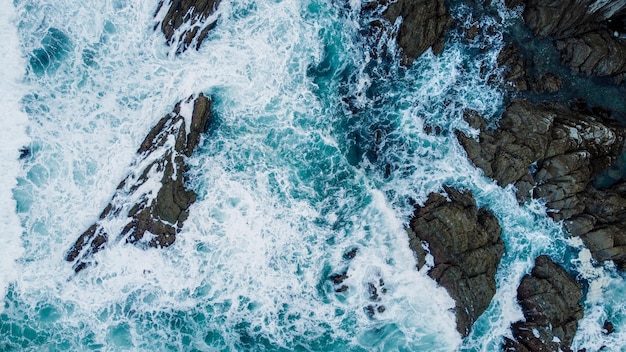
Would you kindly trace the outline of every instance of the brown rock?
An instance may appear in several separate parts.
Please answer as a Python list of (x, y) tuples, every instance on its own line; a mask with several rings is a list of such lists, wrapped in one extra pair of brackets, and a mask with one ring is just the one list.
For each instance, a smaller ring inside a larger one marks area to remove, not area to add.
[(556, 48), (560, 51), (562, 61), (574, 71), (591, 76), (602, 76), (613, 77), (618, 84), (622, 82), (626, 76), (626, 39), (616, 38), (608, 29), (596, 30), (598, 31), (589, 32), (555, 41)]
[[(402, 63), (408, 66), (430, 47), (435, 54), (442, 53), (445, 42), (445, 31), (453, 23), (443, 0), (399, 0), (395, 1), (383, 0), (369, 2), (363, 8), (368, 11), (378, 12), (379, 9), (384, 8), (381, 17), (371, 19), (369, 32), (374, 42), (374, 47), (380, 46), (379, 39), (391, 35), (391, 28), (396, 21), (401, 21), (396, 37), (397, 44), (402, 50)], [(374, 55), (379, 56), (375, 51)]]
[(434, 257), (434, 267), (429, 271), (429, 275), (445, 288), (456, 303), (457, 330), (464, 336), (468, 335), (473, 324), (489, 305), (495, 292), (495, 274), (504, 250), (504, 244), (500, 237), (501, 229), (495, 216), (484, 208), (477, 209), (471, 192), (460, 192), (446, 186), (445, 190), (450, 201), (440, 194), (431, 194), (423, 207), (417, 206), (409, 228), (410, 246), (418, 258), (418, 266), (423, 267), (425, 253), (421, 243), (427, 243), (430, 254)]
[[(157, 10), (157, 14), (161, 10), (163, 6), (167, 6), (168, 10), (164, 18), (158, 25), (165, 36), (168, 44), (177, 46), (177, 54), (184, 52), (187, 48), (193, 45), (197, 51), (210, 31), (216, 26), (217, 19), (211, 17), (218, 7), (221, 0), (171, 0), (166, 3), (161, 0)], [(184, 25), (189, 27), (182, 31), (178, 31)], [(177, 31), (180, 32), (177, 36)]]
[(525, 63), (521, 57), (519, 48), (515, 45), (511, 44), (507, 44), (500, 52), (498, 58), (498, 65), (504, 68), (504, 73), (503, 77), (505, 88), (510, 91), (515, 91), (519, 92), (528, 90), (528, 83)]
[[(185, 188), (185, 157), (190, 155), (199, 143), (201, 133), (205, 131), (209, 123), (211, 103), (210, 99), (201, 94), (195, 98), (191, 97), (184, 102), (178, 103), (172, 113), (162, 118), (149, 133), (138, 150), (136, 159), (131, 166), (133, 170), (119, 185), (111, 201), (101, 214), (99, 220), (80, 236), (66, 255), (66, 260), (74, 263), (74, 270), (77, 272), (85, 268), (92, 260), (93, 255), (104, 248), (107, 242), (121, 240), (142, 246), (157, 247), (166, 247), (172, 244), (188, 215), (188, 208), (196, 199), (195, 193)], [(187, 132), (187, 118), (181, 114), (181, 104), (193, 104), (192, 116), (187, 117), (191, 123), (189, 135)], [(120, 224), (120, 220), (126, 219), (126, 223)]]
[(551, 216), (557, 220), (567, 219), (583, 210), (580, 195), (595, 175), (611, 165), (621, 152), (626, 135), (626, 129), (588, 115), (584, 115), (573, 111), (560, 103), (547, 103), (535, 104), (522, 100), (518, 100), (511, 103), (502, 117), (496, 130), (487, 129), (486, 122), (476, 114), (468, 113), (466, 117), (470, 125), (481, 130), (479, 141), (457, 132), (460, 142), (475, 165), (483, 170), (486, 176), (495, 179), (502, 187), (513, 183), (517, 189), (517, 195), (521, 202), (533, 197), (546, 199), (548, 208), (556, 210)]
[(580, 286), (558, 265), (545, 256), (538, 256), (531, 274), (524, 276), (518, 288), (517, 298), (526, 319), (512, 324), (513, 340), (505, 338), (503, 349), (507, 351), (571, 351), (570, 347), (578, 326), (578, 320), (583, 317), (583, 309), (579, 303), (582, 298), (582, 292)]

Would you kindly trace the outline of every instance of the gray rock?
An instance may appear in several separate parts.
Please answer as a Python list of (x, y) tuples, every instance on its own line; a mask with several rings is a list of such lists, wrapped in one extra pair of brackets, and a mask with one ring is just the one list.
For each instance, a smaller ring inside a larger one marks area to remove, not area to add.
[(432, 193), (423, 207), (417, 206), (409, 227), (410, 246), (418, 258), (418, 267), (424, 266), (425, 252), (421, 244), (426, 243), (430, 253), (434, 258), (434, 267), (429, 271), (429, 275), (445, 288), (456, 303), (457, 330), (464, 336), (468, 335), (473, 324), (489, 305), (496, 289), (495, 274), (504, 251), (504, 243), (500, 237), (501, 229), (495, 216), (485, 208), (477, 209), (471, 192), (460, 192), (446, 186), (445, 190), (450, 200), (439, 194)]
[(507, 44), (500, 52), (498, 58), (498, 65), (504, 68), (503, 81), (505, 88), (510, 91), (516, 91), (518, 92), (527, 90), (529, 86), (527, 78), (526, 67), (525, 63), (521, 57), (519, 48), (512, 44)]
[(626, 6), (626, 2), (619, 0), (600, 1), (594, 0), (526, 0), (523, 16), (526, 23), (536, 36), (543, 38), (551, 36), (559, 38), (563, 38), (584, 33), (602, 28), (603, 22), (624, 13)]
[(532, 86), (534, 91), (538, 93), (556, 93), (561, 89), (562, 83), (561, 79), (556, 75), (552, 73), (546, 73), (541, 75), (532, 81)]
[(364, 10), (376, 12), (383, 8), (382, 16), (373, 19), (369, 24), (370, 28), (369, 32), (376, 42), (383, 37), (391, 35), (391, 28), (399, 20), (400, 25), (395, 39), (398, 45), (402, 50), (402, 62), (405, 66), (410, 64), (430, 47), (435, 54), (442, 53), (445, 42), (445, 31), (452, 25), (452, 19), (443, 0), (399, 0), (395, 1), (383, 0), (374, 0), (364, 6)]
[(595, 176), (612, 165), (618, 155), (624, 152), (624, 142), (626, 138), (626, 128), (596, 117), (574, 111), (562, 104), (553, 102), (537, 104), (518, 99), (508, 106), (499, 123), (499, 129), (489, 129), (485, 120), (474, 113), (468, 113), (466, 117), (470, 125), (481, 130), (478, 141), (457, 131), (457, 137), (474, 164), (483, 170), (485, 175), (495, 180), (502, 186), (513, 184), (516, 188), (519, 201), (523, 202), (531, 198), (543, 198), (551, 211), (549, 215), (557, 221), (564, 220), (565, 227), (572, 236), (580, 236), (597, 261), (613, 260), (620, 269), (626, 269), (626, 233), (622, 230), (626, 220), (626, 181), (622, 181), (608, 189), (595, 189), (592, 183)]
[(574, 72), (581, 73), (591, 76), (599, 76), (612, 77), (618, 84), (624, 81), (626, 77), (626, 39), (616, 38), (613, 33), (606, 29), (602, 29), (562, 39), (556, 40), (555, 45), (560, 52), (562, 61), (571, 68)]
[[(221, 0), (170, 0), (166, 2), (161, 0), (156, 12), (159, 13), (166, 5), (167, 11), (163, 20), (158, 24), (167, 41), (168, 45), (176, 45), (178, 54), (183, 52), (191, 46), (198, 50), (211, 29), (215, 27), (217, 20), (213, 15), (218, 7)], [(183, 31), (180, 27), (184, 27)]]
[(569, 275), (565, 270), (545, 256), (539, 256), (535, 262), (535, 266), (530, 274), (524, 276), (517, 290), (517, 298), (526, 319), (512, 324), (513, 339), (505, 338), (503, 349), (507, 351), (571, 351), (570, 347), (578, 326), (578, 320), (583, 317), (583, 309), (579, 302), (582, 298), (581, 287)]
[(583, 207), (579, 196), (586, 188), (594, 176), (611, 165), (622, 150), (626, 133), (626, 129), (598, 119), (593, 116), (585, 115), (573, 111), (562, 104), (555, 102), (536, 104), (523, 100), (516, 100), (510, 104), (500, 120), (498, 129), (488, 129), (485, 121), (474, 113), (468, 113), (466, 118), (472, 126), (481, 130), (479, 141), (457, 132), (460, 142), (475, 165), (483, 170), (485, 175), (495, 180), (502, 186), (514, 184), (517, 189), (517, 196), (521, 203), (533, 197), (545, 199), (548, 207), (556, 211), (550, 215), (556, 220), (566, 219), (581, 212)]
[(162, 118), (149, 133), (139, 148), (129, 174), (119, 185), (111, 201), (101, 214), (99, 220), (82, 233), (72, 247), (66, 254), (66, 260), (74, 263), (73, 268), (77, 273), (93, 261), (93, 255), (104, 248), (108, 242), (118, 242), (123, 241), (143, 247), (166, 247), (172, 244), (188, 215), (189, 206), (196, 200), (196, 194), (185, 187), (185, 158), (190, 156), (199, 143), (201, 134), (207, 129), (211, 114), (211, 100), (202, 94), (177, 103), (173, 112)]
[(565, 227), (571, 235), (580, 236), (594, 258), (598, 262), (613, 261), (619, 269), (626, 270), (626, 233), (623, 228), (626, 223), (626, 179), (608, 189), (599, 189), (589, 186), (585, 189), (583, 202), (584, 208), (581, 213), (564, 222)]
[(600, 1), (592, 0), (527, 0), (523, 1), (508, 1), (508, 6), (516, 6), (523, 2), (525, 4), (523, 16), (526, 24), (538, 38), (551, 37), (555, 39), (554, 45), (560, 53), (562, 62), (576, 72), (591, 76), (613, 77), (618, 84), (626, 80), (626, 29), (616, 25), (626, 14), (626, 2), (619, 0)]

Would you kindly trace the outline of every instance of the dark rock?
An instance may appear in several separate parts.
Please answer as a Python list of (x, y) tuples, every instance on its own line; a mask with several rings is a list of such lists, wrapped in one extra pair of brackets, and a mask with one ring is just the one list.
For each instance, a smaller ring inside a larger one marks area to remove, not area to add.
[[(482, 130), (478, 141), (461, 133), (457, 133), (460, 142), (475, 165), (483, 170), (486, 176), (494, 179), (502, 186), (512, 184), (516, 187), (518, 199), (523, 202), (531, 198), (543, 198), (550, 210), (549, 215), (556, 220), (564, 220), (564, 226), (571, 235), (580, 236), (597, 261), (614, 261), (618, 268), (626, 270), (626, 234), (623, 230), (623, 225), (626, 221), (626, 179), (607, 189), (596, 189), (591, 181), (602, 171), (609, 168), (623, 151), (626, 137), (626, 128), (615, 124), (606, 119), (607, 111), (592, 109), (579, 109), (575, 111), (559, 103), (549, 103), (533, 104), (527, 101), (514, 101), (503, 115), (497, 130), (488, 129), (486, 121), (476, 114), (468, 113), (466, 117), (471, 126)], [(600, 118), (588, 115), (595, 111), (606, 118)]]
[(396, 21), (401, 21), (396, 37), (397, 44), (402, 50), (402, 63), (408, 66), (430, 47), (436, 55), (442, 52), (445, 44), (445, 32), (452, 23), (452, 19), (443, 0), (400, 0), (396, 1), (382, 0), (368, 2), (363, 8), (367, 11), (384, 9), (380, 18), (374, 18), (369, 24), (370, 28), (369, 33), (377, 43), (381, 38), (391, 36), (391, 30)]
[(546, 73), (533, 80), (533, 90), (538, 93), (554, 93), (558, 92), (561, 88), (562, 84), (561, 79), (553, 73)]
[(497, 220), (493, 214), (485, 209), (477, 209), (471, 192), (461, 192), (446, 186), (445, 190), (450, 200), (439, 194), (432, 193), (423, 207), (417, 206), (410, 224), (410, 246), (418, 258), (418, 266), (424, 266), (424, 250), (421, 243), (426, 242), (430, 253), (434, 258), (434, 267), (429, 271), (429, 275), (445, 288), (456, 303), (455, 311), (457, 319), (457, 329), (463, 336), (467, 336), (473, 324), (489, 305), (495, 292), (495, 274), (504, 250), (504, 244), (500, 236), (501, 230)]
[[(177, 49), (176, 53), (179, 54), (183, 52), (192, 45), (197, 51), (211, 29), (215, 27), (218, 18), (213, 15), (217, 9), (221, 0), (171, 0), (166, 3), (161, 0), (156, 13), (159, 13), (166, 5), (167, 11), (163, 19), (158, 25), (166, 38), (168, 45), (176, 45)], [(180, 27), (185, 27), (181, 32)]]
[(530, 274), (524, 276), (518, 288), (517, 298), (526, 319), (512, 324), (513, 340), (505, 338), (503, 349), (507, 351), (571, 351), (570, 347), (578, 326), (578, 320), (583, 317), (583, 309), (579, 303), (582, 298), (582, 292), (580, 286), (568, 274), (565, 270), (545, 256), (539, 256), (535, 262), (535, 266)]
[(358, 248), (354, 248), (343, 254), (343, 258), (347, 260), (350, 260), (354, 258), (358, 252)]
[(612, 77), (617, 83), (621, 83), (626, 77), (626, 39), (617, 38), (607, 29), (594, 31), (554, 41), (556, 48), (560, 51), (562, 61), (571, 68), (574, 72), (581, 73), (591, 76), (603, 76)]
[(528, 84), (525, 63), (521, 57), (519, 48), (516, 45), (508, 44), (500, 51), (498, 58), (498, 65), (504, 68), (503, 81), (506, 89), (510, 91), (526, 91), (529, 86)]
[(19, 149), (19, 159), (24, 159), (28, 157), (31, 153), (31, 150), (27, 147), (23, 147)]
[(162, 118), (149, 133), (138, 150), (136, 158), (131, 167), (133, 171), (120, 183), (111, 201), (101, 214), (99, 220), (80, 236), (66, 255), (66, 260), (74, 263), (74, 270), (77, 272), (83, 269), (93, 260), (92, 256), (104, 248), (109, 241), (123, 241), (145, 247), (166, 247), (172, 244), (188, 215), (188, 208), (196, 199), (195, 193), (185, 188), (185, 157), (190, 156), (200, 141), (200, 135), (207, 130), (211, 113), (211, 100), (201, 94), (176, 105), (173, 112)]
[(615, 330), (613, 323), (609, 321), (605, 321), (603, 325), (602, 332), (607, 335), (612, 334)]
[(613, 77), (617, 83), (621, 83), (626, 77), (626, 35), (623, 31), (623, 20), (626, 15), (626, 2), (618, 0), (600, 2), (595, 0), (526, 0), (523, 15), (526, 24), (538, 38), (552, 37), (557, 40), (553, 43), (560, 53), (562, 62), (575, 72), (593, 76)]
[(600, 1), (592, 0), (526, 0), (523, 16), (526, 24), (538, 37), (543, 38), (550, 36), (562, 38), (584, 33), (601, 28), (605, 26), (604, 22), (623, 13), (626, 8), (626, 2), (619, 0)]
[(612, 260), (620, 270), (626, 270), (626, 232), (622, 229), (626, 221), (626, 179), (608, 189), (599, 189), (589, 186), (585, 189), (583, 202), (584, 208), (582, 212), (564, 222), (565, 227), (571, 235), (580, 236), (594, 258), (600, 262)]
[(501, 119), (497, 130), (488, 129), (485, 120), (473, 113), (468, 113), (466, 118), (473, 127), (482, 130), (478, 141), (461, 133), (457, 133), (460, 142), (475, 165), (483, 170), (485, 175), (495, 180), (502, 186), (514, 184), (517, 189), (518, 199), (522, 202), (532, 197), (545, 199), (549, 208), (555, 210), (551, 215), (556, 220), (567, 219), (581, 212), (583, 207), (579, 195), (599, 172), (610, 166), (621, 152), (626, 134), (626, 129), (595, 117), (578, 113), (559, 103), (554, 102), (535, 104), (522, 100), (516, 100), (510, 104)]

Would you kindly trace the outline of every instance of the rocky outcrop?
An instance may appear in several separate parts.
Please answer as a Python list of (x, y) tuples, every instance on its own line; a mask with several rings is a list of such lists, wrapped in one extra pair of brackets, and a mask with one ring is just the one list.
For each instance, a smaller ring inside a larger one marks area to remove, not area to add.
[(580, 236), (587, 247), (598, 262), (613, 261), (619, 269), (626, 270), (626, 233), (623, 228), (626, 223), (626, 179), (607, 189), (597, 189), (590, 185), (585, 189), (583, 203), (584, 207), (583, 211), (564, 222), (565, 227), (571, 235)]
[(166, 247), (172, 244), (188, 215), (189, 206), (197, 199), (195, 193), (185, 187), (185, 158), (190, 156), (199, 143), (201, 135), (207, 129), (211, 114), (211, 100), (202, 94), (177, 104), (171, 113), (161, 119), (152, 129), (143, 141), (131, 166), (131, 171), (119, 185), (111, 201), (100, 215), (99, 220), (82, 233), (72, 247), (66, 254), (66, 260), (74, 263), (74, 269), (77, 273), (93, 261), (93, 255), (104, 248), (107, 243), (123, 241), (145, 247)]
[(221, 0), (168, 0), (166, 4), (165, 0), (161, 0), (158, 6), (155, 16), (161, 13), (162, 11), (166, 11), (163, 20), (156, 25), (155, 29), (159, 26), (166, 39), (169, 46), (175, 45), (177, 49), (175, 53), (179, 54), (192, 47), (198, 50), (211, 29), (215, 27), (217, 20), (215, 13)]
[(508, 44), (500, 51), (498, 58), (498, 65), (503, 68), (503, 79), (504, 87), (509, 91), (526, 91), (529, 87), (526, 70), (525, 63), (522, 59), (519, 48), (516, 45)]
[(383, 13), (371, 16), (372, 20), (369, 24), (370, 35), (376, 43), (382, 38), (393, 36), (392, 28), (399, 20), (399, 27), (394, 36), (398, 46), (402, 51), (401, 62), (405, 65), (411, 65), (413, 61), (429, 48), (436, 54), (442, 53), (445, 42), (445, 32), (452, 23), (452, 19), (443, 0), (400, 0), (394, 1), (386, 0), (376, 0), (368, 3), (363, 7), (364, 12)]
[(606, 29), (602, 29), (562, 39), (556, 40), (555, 45), (561, 54), (562, 61), (571, 68), (574, 72), (581, 73), (591, 76), (601, 76), (612, 77), (618, 82), (622, 82), (626, 77), (626, 38), (615, 37), (615, 33)]
[(488, 129), (486, 121), (476, 114), (468, 113), (466, 117), (470, 125), (481, 130), (480, 137), (476, 140), (459, 132), (456, 135), (472, 161), (484, 171), (485, 175), (495, 180), (502, 186), (513, 184), (517, 189), (517, 195), (521, 202), (533, 197), (546, 199), (548, 208), (555, 210), (551, 215), (555, 220), (563, 220), (581, 212), (582, 206), (579, 194), (584, 191), (595, 175), (612, 165), (622, 150), (626, 136), (626, 129), (593, 116), (574, 111), (559, 102), (548, 102), (537, 104), (524, 100), (515, 100), (508, 106), (500, 121), (497, 129)]
[(468, 335), (473, 324), (489, 305), (496, 289), (495, 274), (504, 251), (504, 243), (500, 237), (501, 229), (495, 216), (484, 208), (477, 209), (471, 192), (467, 191), (462, 192), (446, 187), (447, 199), (443, 195), (432, 193), (423, 207), (417, 206), (409, 228), (410, 247), (416, 255), (420, 269), (425, 265), (426, 249), (434, 257), (434, 264), (428, 274), (447, 290), (456, 303), (457, 330), (464, 336)]
[(610, 0), (606, 1), (588, 0), (526, 0), (522, 1), (525, 5), (523, 15), (525, 22), (535, 35), (541, 38), (552, 37), (562, 38), (589, 32), (606, 26), (606, 21), (624, 14), (624, 9), (626, 9), (626, 3), (620, 0)]
[(623, 269), (626, 264), (626, 238), (619, 229), (626, 221), (626, 203), (623, 182), (606, 190), (596, 189), (592, 183), (594, 177), (614, 163), (617, 156), (623, 152), (626, 135), (626, 128), (589, 114), (575, 111), (559, 103), (551, 102), (536, 104), (523, 100), (517, 100), (511, 104), (501, 118), (498, 129), (489, 129), (485, 120), (473, 113), (467, 113), (468, 123), (481, 130), (478, 141), (457, 131), (457, 136), (473, 163), (484, 171), (485, 175), (495, 180), (502, 186), (512, 184), (516, 187), (518, 199), (522, 202), (532, 198), (543, 198), (551, 211), (549, 215), (556, 220), (562, 220), (570, 234), (581, 237), (598, 261), (612, 260)]
[(593, 76), (613, 77), (620, 84), (626, 77), (626, 9), (626, 2), (619, 0), (607, 1), (585, 0), (528, 0), (524, 1), (507, 1), (511, 7), (524, 3), (523, 17), (526, 24), (538, 38), (545, 38), (549, 37), (555, 40), (554, 44), (560, 53), (562, 62), (575, 72)]
[(517, 290), (517, 299), (522, 309), (526, 321), (519, 321), (512, 324), (513, 339), (505, 338), (503, 350), (522, 352), (529, 351), (571, 351), (570, 347), (578, 326), (578, 320), (583, 317), (583, 309), (579, 303), (582, 297), (581, 287), (568, 274), (565, 270), (545, 256), (539, 256), (531, 273), (524, 276)]

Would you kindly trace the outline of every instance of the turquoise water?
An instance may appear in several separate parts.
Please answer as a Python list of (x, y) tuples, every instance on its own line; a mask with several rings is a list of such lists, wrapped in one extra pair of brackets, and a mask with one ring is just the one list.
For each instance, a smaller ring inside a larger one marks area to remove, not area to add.
[[(498, 74), (495, 62), (508, 19), (516, 16), (496, 5), (479, 21), (498, 30), (469, 44), (452, 32), (440, 57), (427, 52), (407, 69), (369, 57), (360, 34), (359, 1), (340, 7), (325, 1), (246, 1), (221, 3), (219, 23), (200, 50), (175, 56), (161, 34), (153, 31), (155, 4), (148, 1), (120, 2), (21, 1), (14, 1), (15, 15), (4, 20), (20, 51), (6, 59), (21, 65), (14, 90), (19, 97), (13, 109), (28, 115), (23, 132), (29, 152), (13, 169), (14, 220), (4, 235), (14, 243), (0, 254), (11, 259), (3, 281), (4, 306), (0, 312), (0, 350), (200, 350), (350, 350), (453, 351), (496, 350), (510, 323), (522, 317), (515, 301), (517, 284), (539, 254), (548, 253), (587, 282), (586, 315), (575, 344), (593, 349), (605, 345), (619, 351), (624, 335), (624, 283), (610, 267), (595, 267), (577, 242), (565, 240), (559, 224), (552, 223), (539, 201), (519, 206), (512, 189), (498, 187), (473, 167), (454, 138), (455, 129), (473, 133), (462, 119), (464, 109), (476, 109), (495, 123), (502, 108), (503, 92), (488, 83), (490, 74)], [(188, 160), (190, 185), (199, 195), (173, 247), (147, 251), (115, 243), (97, 255), (98, 265), (75, 275), (63, 255), (79, 234), (94, 222), (127, 172), (138, 145), (151, 127), (180, 100), (199, 91), (213, 97), (215, 120), (197, 152)], [(492, 304), (464, 341), (456, 331), (450, 296), (416, 266), (404, 228), (411, 215), (413, 202), (423, 202), (430, 192), (441, 190), (442, 184), (473, 190), (479, 205), (491, 209), (500, 220), (507, 251), (497, 273), (498, 290)], [(478, 20), (467, 7), (456, 6), (452, 13), (467, 23)], [(346, 272), (346, 290), (339, 293), (329, 276)], [(618, 330), (611, 336), (601, 335), (599, 327), (609, 317)], [(424, 133), (425, 126), (439, 126), (439, 133)], [(370, 286), (380, 292), (378, 300), (370, 299)]]

